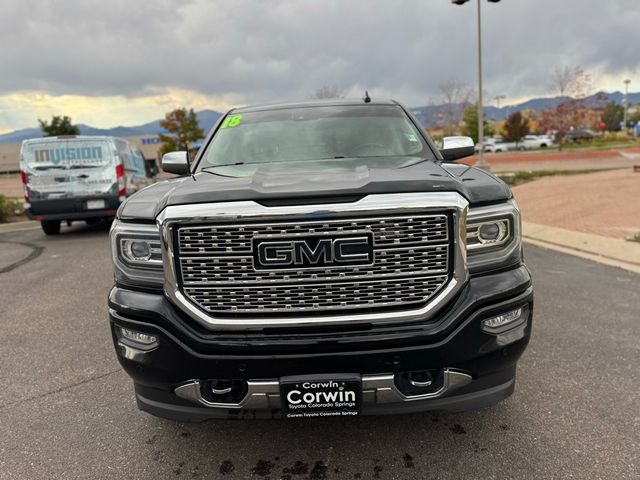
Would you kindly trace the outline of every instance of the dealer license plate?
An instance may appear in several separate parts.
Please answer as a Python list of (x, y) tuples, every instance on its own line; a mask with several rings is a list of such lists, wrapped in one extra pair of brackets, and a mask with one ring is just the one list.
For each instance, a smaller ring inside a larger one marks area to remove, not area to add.
[(361, 410), (361, 380), (359, 375), (343, 374), (333, 375), (284, 377), (280, 378), (280, 386), (283, 410), (283, 417), (288, 418), (297, 418), (343, 416), (357, 416)]

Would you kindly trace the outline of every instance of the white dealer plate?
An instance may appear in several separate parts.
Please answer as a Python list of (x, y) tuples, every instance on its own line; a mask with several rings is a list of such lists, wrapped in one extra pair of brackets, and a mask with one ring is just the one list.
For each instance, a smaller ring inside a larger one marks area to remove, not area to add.
[(86, 208), (89, 210), (103, 209), (107, 207), (106, 206), (105, 200), (88, 200), (86, 204)]
[(337, 374), (333, 375), (319, 375), (288, 377), (281, 377), (280, 386), (283, 410), (283, 417), (288, 418), (295, 418), (337, 416), (354, 416), (359, 414), (361, 410), (361, 380), (359, 375), (345, 374)]

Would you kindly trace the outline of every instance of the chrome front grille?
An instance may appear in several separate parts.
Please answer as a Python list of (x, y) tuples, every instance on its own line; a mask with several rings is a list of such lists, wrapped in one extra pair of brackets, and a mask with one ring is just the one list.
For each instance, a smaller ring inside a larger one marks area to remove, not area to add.
[(239, 312), (264, 312), (311, 311), (319, 309), (329, 311), (368, 307), (387, 307), (422, 302), (433, 294), (446, 280), (446, 274), (427, 277), (412, 277), (404, 279), (393, 279), (378, 281), (358, 281), (339, 284), (328, 283), (316, 284), (295, 284), (284, 286), (247, 286), (223, 287), (212, 289), (208, 287), (185, 287), (185, 293), (207, 311), (214, 312), (222, 311)]
[[(179, 287), (189, 300), (209, 314), (317, 312), (414, 306), (427, 303), (447, 282), (451, 275), (450, 217), (446, 214), (387, 214), (383, 218), (368, 216), (321, 220), (293, 219), (287, 222), (235, 223), (228, 222), (204, 225), (176, 225), (175, 237), (178, 242), (174, 250), (177, 261)], [(337, 266), (268, 270), (255, 270), (252, 243), (254, 237), (273, 239), (310, 236), (333, 237), (334, 235), (371, 233), (373, 237), (373, 263), (369, 265)]]
[(389, 278), (403, 276), (442, 274), (447, 272), (447, 246), (430, 246), (405, 249), (386, 250), (380, 249), (374, 250), (374, 265), (358, 267), (339, 267), (312, 269), (302, 269), (293, 272), (289, 270), (253, 271), (253, 261), (251, 256), (217, 257), (182, 257), (180, 261), (184, 286), (238, 284), (243, 285), (258, 282), (262, 284), (287, 283), (296, 283), (302, 280), (314, 281), (337, 280), (360, 280)]
[(313, 221), (282, 223), (234, 225), (222, 224), (210, 226), (179, 228), (179, 253), (184, 255), (195, 254), (252, 254), (251, 241), (254, 236), (282, 236), (312, 234), (338, 234), (368, 230), (374, 233), (376, 247), (419, 246), (428, 243), (447, 242), (448, 235), (446, 215), (429, 215), (427, 216), (402, 216), (393, 218), (351, 219), (323, 221)]

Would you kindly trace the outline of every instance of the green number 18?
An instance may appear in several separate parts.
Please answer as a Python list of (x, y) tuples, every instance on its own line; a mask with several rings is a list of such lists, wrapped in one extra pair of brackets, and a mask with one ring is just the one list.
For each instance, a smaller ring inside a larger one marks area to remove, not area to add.
[(242, 115), (233, 115), (235, 116), (230, 116), (225, 119), (222, 124), (220, 128), (231, 128), (240, 125), (242, 119)]

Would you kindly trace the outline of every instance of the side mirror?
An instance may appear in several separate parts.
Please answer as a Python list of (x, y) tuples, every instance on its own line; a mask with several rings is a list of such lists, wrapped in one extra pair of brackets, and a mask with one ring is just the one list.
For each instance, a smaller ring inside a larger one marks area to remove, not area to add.
[(443, 147), (440, 152), (445, 161), (452, 161), (474, 155), (474, 144), (471, 137), (463, 136), (451, 136), (443, 138)]
[(183, 151), (175, 151), (164, 154), (161, 162), (163, 171), (169, 173), (173, 173), (179, 175), (184, 175), (189, 173), (189, 164), (187, 156), (189, 152)]

